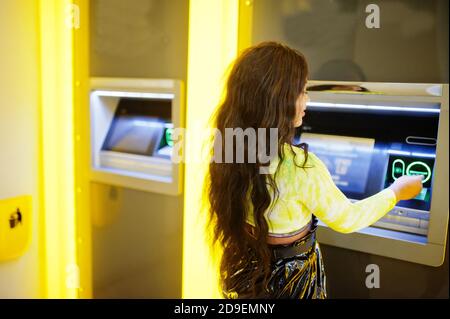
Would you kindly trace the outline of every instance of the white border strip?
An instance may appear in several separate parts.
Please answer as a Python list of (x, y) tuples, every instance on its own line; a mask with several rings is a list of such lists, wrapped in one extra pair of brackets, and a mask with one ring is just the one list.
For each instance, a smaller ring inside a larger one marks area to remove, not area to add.
[(315, 102), (308, 102), (307, 105), (312, 107), (329, 108), (355, 109), (366, 110), (377, 110), (392, 111), (415, 112), (438, 113), (440, 113), (440, 109), (429, 108), (417, 107), (409, 107), (387, 106), (371, 105), (351, 104), (337, 103)]

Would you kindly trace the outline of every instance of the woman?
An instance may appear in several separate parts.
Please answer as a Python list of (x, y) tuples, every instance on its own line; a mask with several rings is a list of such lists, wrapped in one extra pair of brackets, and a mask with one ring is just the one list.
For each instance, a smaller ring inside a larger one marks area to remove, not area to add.
[[(217, 128), (221, 134), (216, 135), (215, 143), (225, 144), (225, 128), (267, 128), (277, 128), (277, 154), (267, 163), (249, 161), (247, 156), (245, 162), (222, 163), (218, 161), (210, 163), (207, 186), (210, 209), (210, 225), (214, 226), (214, 243), (219, 243), (222, 249), (220, 273), (223, 293), (225, 298), (326, 298), (326, 287), (324, 267), (319, 246), (315, 238), (317, 223), (315, 216), (337, 232), (350, 233), (371, 225), (393, 208), (397, 201), (414, 197), (421, 191), (421, 177), (403, 176), (388, 188), (353, 205), (335, 185), (325, 165), (312, 152), (308, 153), (306, 144), (292, 145), (296, 127), (301, 126), (308, 99), (306, 89), (308, 71), (307, 62), (301, 53), (279, 43), (266, 42), (245, 50), (235, 63), (228, 78), (226, 97), (216, 113), (215, 120)], [(260, 168), (268, 166), (272, 169), (272, 174), (261, 174)], [(221, 153), (218, 158), (225, 158), (226, 147), (214, 150)], [(244, 140), (244, 155), (250, 147), (248, 140)], [(271, 146), (266, 142), (266, 151)]]

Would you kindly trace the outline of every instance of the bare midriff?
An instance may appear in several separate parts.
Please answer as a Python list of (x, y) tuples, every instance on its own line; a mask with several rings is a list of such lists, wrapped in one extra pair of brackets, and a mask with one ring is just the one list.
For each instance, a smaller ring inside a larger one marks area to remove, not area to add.
[(275, 245), (284, 245), (292, 243), (304, 237), (308, 234), (310, 229), (308, 228), (310, 227), (307, 228), (301, 232), (295, 235), (286, 237), (277, 237), (271, 236), (269, 235), (267, 239), (268, 244)]
[[(267, 243), (271, 245), (285, 245), (290, 244), (306, 236), (309, 232), (311, 223), (307, 223), (309, 224), (302, 228), (300, 232), (294, 235), (289, 236), (289, 235), (284, 236), (282, 234), (275, 236), (268, 235), (267, 239)], [(250, 234), (253, 234), (254, 228), (254, 227), (248, 224), (247, 224)]]

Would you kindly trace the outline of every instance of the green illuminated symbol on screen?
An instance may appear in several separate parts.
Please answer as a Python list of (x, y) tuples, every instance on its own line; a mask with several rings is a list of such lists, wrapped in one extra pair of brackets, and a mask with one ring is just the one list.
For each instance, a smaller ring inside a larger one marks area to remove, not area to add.
[[(406, 168), (406, 175), (424, 175), (424, 180), (421, 182), (423, 183), (427, 182), (431, 177), (431, 170), (429, 166), (425, 163), (420, 161), (416, 161), (409, 164)], [(401, 176), (405, 175), (405, 162), (400, 159), (396, 159), (392, 164), (392, 178), (395, 180)]]
[(430, 179), (431, 177), (431, 170), (429, 166), (423, 162), (419, 161), (415, 161), (415, 162), (409, 164), (406, 170), (406, 174), (409, 175), (424, 175), (424, 180), (421, 182), (424, 183)]
[(405, 165), (404, 161), (400, 159), (396, 159), (392, 164), (392, 178), (395, 180), (400, 177), (404, 175), (405, 171)]
[(165, 137), (167, 145), (172, 147), (173, 145), (173, 138), (172, 140), (173, 129), (169, 128), (167, 129), (166, 129), (165, 133)]

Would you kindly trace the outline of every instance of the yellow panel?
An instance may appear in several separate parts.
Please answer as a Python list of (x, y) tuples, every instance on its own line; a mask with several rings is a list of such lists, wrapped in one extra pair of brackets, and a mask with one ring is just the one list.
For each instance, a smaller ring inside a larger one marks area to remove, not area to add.
[[(208, 122), (213, 111), (218, 104), (221, 97), (224, 85), (225, 73), (229, 65), (236, 56), (238, 43), (237, 32), (239, 0), (191, 0), (189, 18), (188, 69), (188, 79), (186, 115), (186, 126), (188, 130), (196, 129), (197, 133), (188, 135), (186, 142), (186, 160), (194, 159), (201, 153), (205, 134), (201, 129), (208, 127)], [(188, 161), (185, 166), (184, 217), (183, 264), (183, 279), (182, 294), (183, 298), (215, 298), (219, 297), (217, 265), (209, 252), (205, 231), (205, 214), (202, 210), (201, 183), (207, 168), (207, 163), (199, 164)]]
[(239, 52), (245, 49), (251, 45), (252, 41), (252, 34), (253, 4), (253, 0), (239, 0), (239, 23), (238, 32), (239, 36), (238, 37), (238, 48)]
[(32, 227), (31, 196), (21, 196), (13, 198), (0, 200), (0, 261), (15, 259), (23, 255), (28, 248), (31, 240)]
[(73, 38), (71, 22), (71, 17), (73, 6), (70, 0), (40, 0), (39, 5), (40, 36), (41, 76), (41, 125), (42, 153), (43, 219), (43, 226), (45, 246), (45, 260), (47, 297), (54, 298), (76, 298), (78, 294), (78, 284), (79, 271), (76, 259), (75, 224), (74, 205), (74, 154), (73, 131)]
[(90, 147), (89, 130), (90, 126), (89, 117), (89, 66), (89, 0), (73, 0), (73, 3), (78, 7), (79, 13), (78, 25), (74, 30), (74, 39), (73, 43), (74, 47), (73, 66), (74, 88), (74, 122), (75, 144), (74, 156), (75, 174), (75, 196), (77, 260), (79, 268), (80, 281), (79, 298), (92, 298), (92, 290), (91, 223), (89, 170), (91, 156)]

